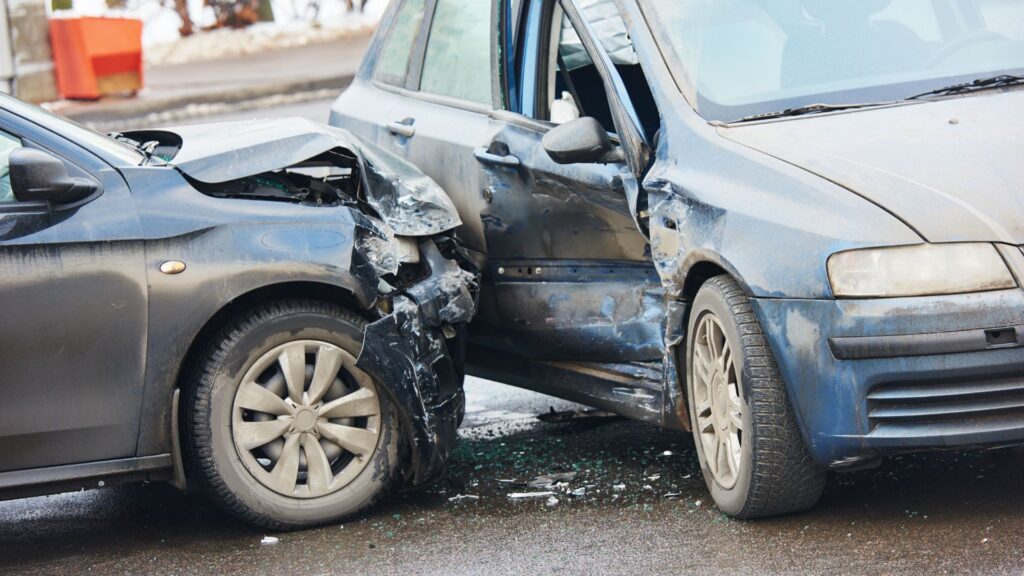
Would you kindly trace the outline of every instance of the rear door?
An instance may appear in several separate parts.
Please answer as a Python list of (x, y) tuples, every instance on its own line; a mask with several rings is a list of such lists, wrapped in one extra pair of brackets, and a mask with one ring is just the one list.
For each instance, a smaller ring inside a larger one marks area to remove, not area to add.
[(473, 152), (487, 136), (489, 116), (495, 106), (496, 94), (492, 65), (492, 52), (495, 40), (492, 23), (493, 17), (492, 0), (401, 0), (385, 23), (386, 28), (373, 45), (360, 79), (335, 103), (331, 122), (371, 139), (398, 156), (410, 161), (440, 184), (456, 203), (465, 226), (458, 233), (469, 248), (479, 253), (487, 251), (479, 213), (484, 205), (486, 183), (473, 158)]

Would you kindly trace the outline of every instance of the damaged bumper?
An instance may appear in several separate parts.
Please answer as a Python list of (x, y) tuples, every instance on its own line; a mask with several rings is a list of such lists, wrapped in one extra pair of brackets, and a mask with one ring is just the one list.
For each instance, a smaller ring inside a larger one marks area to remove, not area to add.
[(1024, 442), (1024, 291), (1018, 289), (987, 293), (939, 297), (849, 301), (753, 299), (752, 303), (777, 358), (812, 456), (820, 463), (834, 467), (852, 466), (893, 452), (1020, 443)]
[(457, 327), (470, 321), (476, 310), (475, 289), (478, 275), (464, 269), (453, 259), (446, 258), (432, 239), (420, 242), (420, 252), (429, 274), (403, 291), (390, 296), (390, 313), (370, 325), (365, 331), (363, 348), (356, 365), (387, 386), (399, 411), (409, 443), (411, 462), (406, 474), (413, 485), (422, 484), (435, 480), (444, 472), (447, 461), (455, 445), (457, 430), (465, 405), (461, 369), (456, 363), (451, 344)]

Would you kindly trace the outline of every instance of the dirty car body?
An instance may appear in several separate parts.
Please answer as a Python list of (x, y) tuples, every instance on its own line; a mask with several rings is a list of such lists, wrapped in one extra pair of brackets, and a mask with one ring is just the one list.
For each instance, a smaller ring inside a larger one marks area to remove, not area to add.
[(457, 335), (475, 310), (476, 273), (451, 231), (461, 223), (452, 204), (437, 185), (413, 167), (343, 131), (298, 119), (199, 126), (100, 136), (19, 102), (5, 98), (0, 113), (0, 128), (19, 149), (12, 153), (12, 176), (26, 148), (56, 159), (91, 192), (71, 203), (11, 197), (0, 205), (0, 313), (3, 317), (0, 398), (0, 498), (140, 480), (170, 480), (182, 487), (188, 482), (181, 458), (184, 402), (191, 386), (189, 369), (231, 317), (245, 316), (247, 308), (283, 300), (318, 301), (352, 311), (367, 325), (357, 365), (384, 389), (399, 414), (409, 458), (401, 472), (410, 485), (431, 481), (443, 471), (464, 405)]
[[(689, 330), (704, 292), (733, 285), (741, 296), (734, 347), (747, 349), (762, 338), (775, 359), (749, 356), (732, 391), (754, 394), (743, 381), (778, 380), (783, 401), (766, 410), (792, 419), (809, 458), (821, 469), (853, 469), (900, 451), (1024, 442), (1024, 223), (1020, 187), (1023, 54), (1019, 4), (995, 1), (944, 2), (804, 0), (769, 1), (499, 0), (469, 9), (454, 0), (406, 0), (393, 7), (356, 83), (337, 102), (331, 119), (417, 165), (447, 189), (463, 215), (461, 234), (486, 262), (480, 311), (472, 327), (469, 371), (612, 410), (667, 427), (687, 428), (706, 417), (686, 393), (696, 380), (687, 359), (702, 335)], [(607, 131), (613, 150), (591, 135), (578, 118), (595, 120)], [(729, 482), (709, 481), (719, 505), (729, 509)], [(464, 32), (459, 44), (448, 38), (450, 27), (477, 30), (489, 24), (489, 34)], [(566, 141), (593, 142), (597, 156), (562, 146)], [(809, 490), (774, 512), (808, 507)], [(490, 71), (489, 82), (458, 73), (459, 66)], [(489, 48), (490, 57), (469, 61), (451, 54)], [(460, 82), (440, 83), (436, 75), (445, 65)], [(756, 432), (745, 444), (733, 434), (737, 454), (756, 441)], [(744, 396), (742, 412), (760, 411)]]

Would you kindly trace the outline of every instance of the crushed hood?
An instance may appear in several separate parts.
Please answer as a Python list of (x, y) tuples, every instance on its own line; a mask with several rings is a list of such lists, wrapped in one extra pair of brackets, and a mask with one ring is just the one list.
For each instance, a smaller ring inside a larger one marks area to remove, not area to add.
[(396, 234), (403, 236), (430, 236), (453, 229), (461, 225), (456, 207), (441, 187), (411, 164), (343, 130), (300, 118), (217, 123), (163, 129), (178, 136), (182, 140), (181, 147), (169, 162), (190, 178), (208, 184), (218, 184), (291, 167), (337, 148), (345, 149), (360, 158), (367, 201)]
[(992, 92), (967, 97), (830, 115), (720, 128), (720, 135), (829, 179), (895, 214), (930, 242), (986, 241), (1024, 244), (1024, 112), (1024, 91)]

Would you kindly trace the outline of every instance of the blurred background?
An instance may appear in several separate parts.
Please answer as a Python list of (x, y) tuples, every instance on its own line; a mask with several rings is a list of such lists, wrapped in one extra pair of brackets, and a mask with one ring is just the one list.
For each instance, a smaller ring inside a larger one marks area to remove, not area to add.
[(166, 111), (215, 103), (236, 103), (273, 95), (329, 91), (336, 94), (350, 79), (389, 0), (0, 0), (0, 91), (95, 125), (107, 121), (118, 123)]

